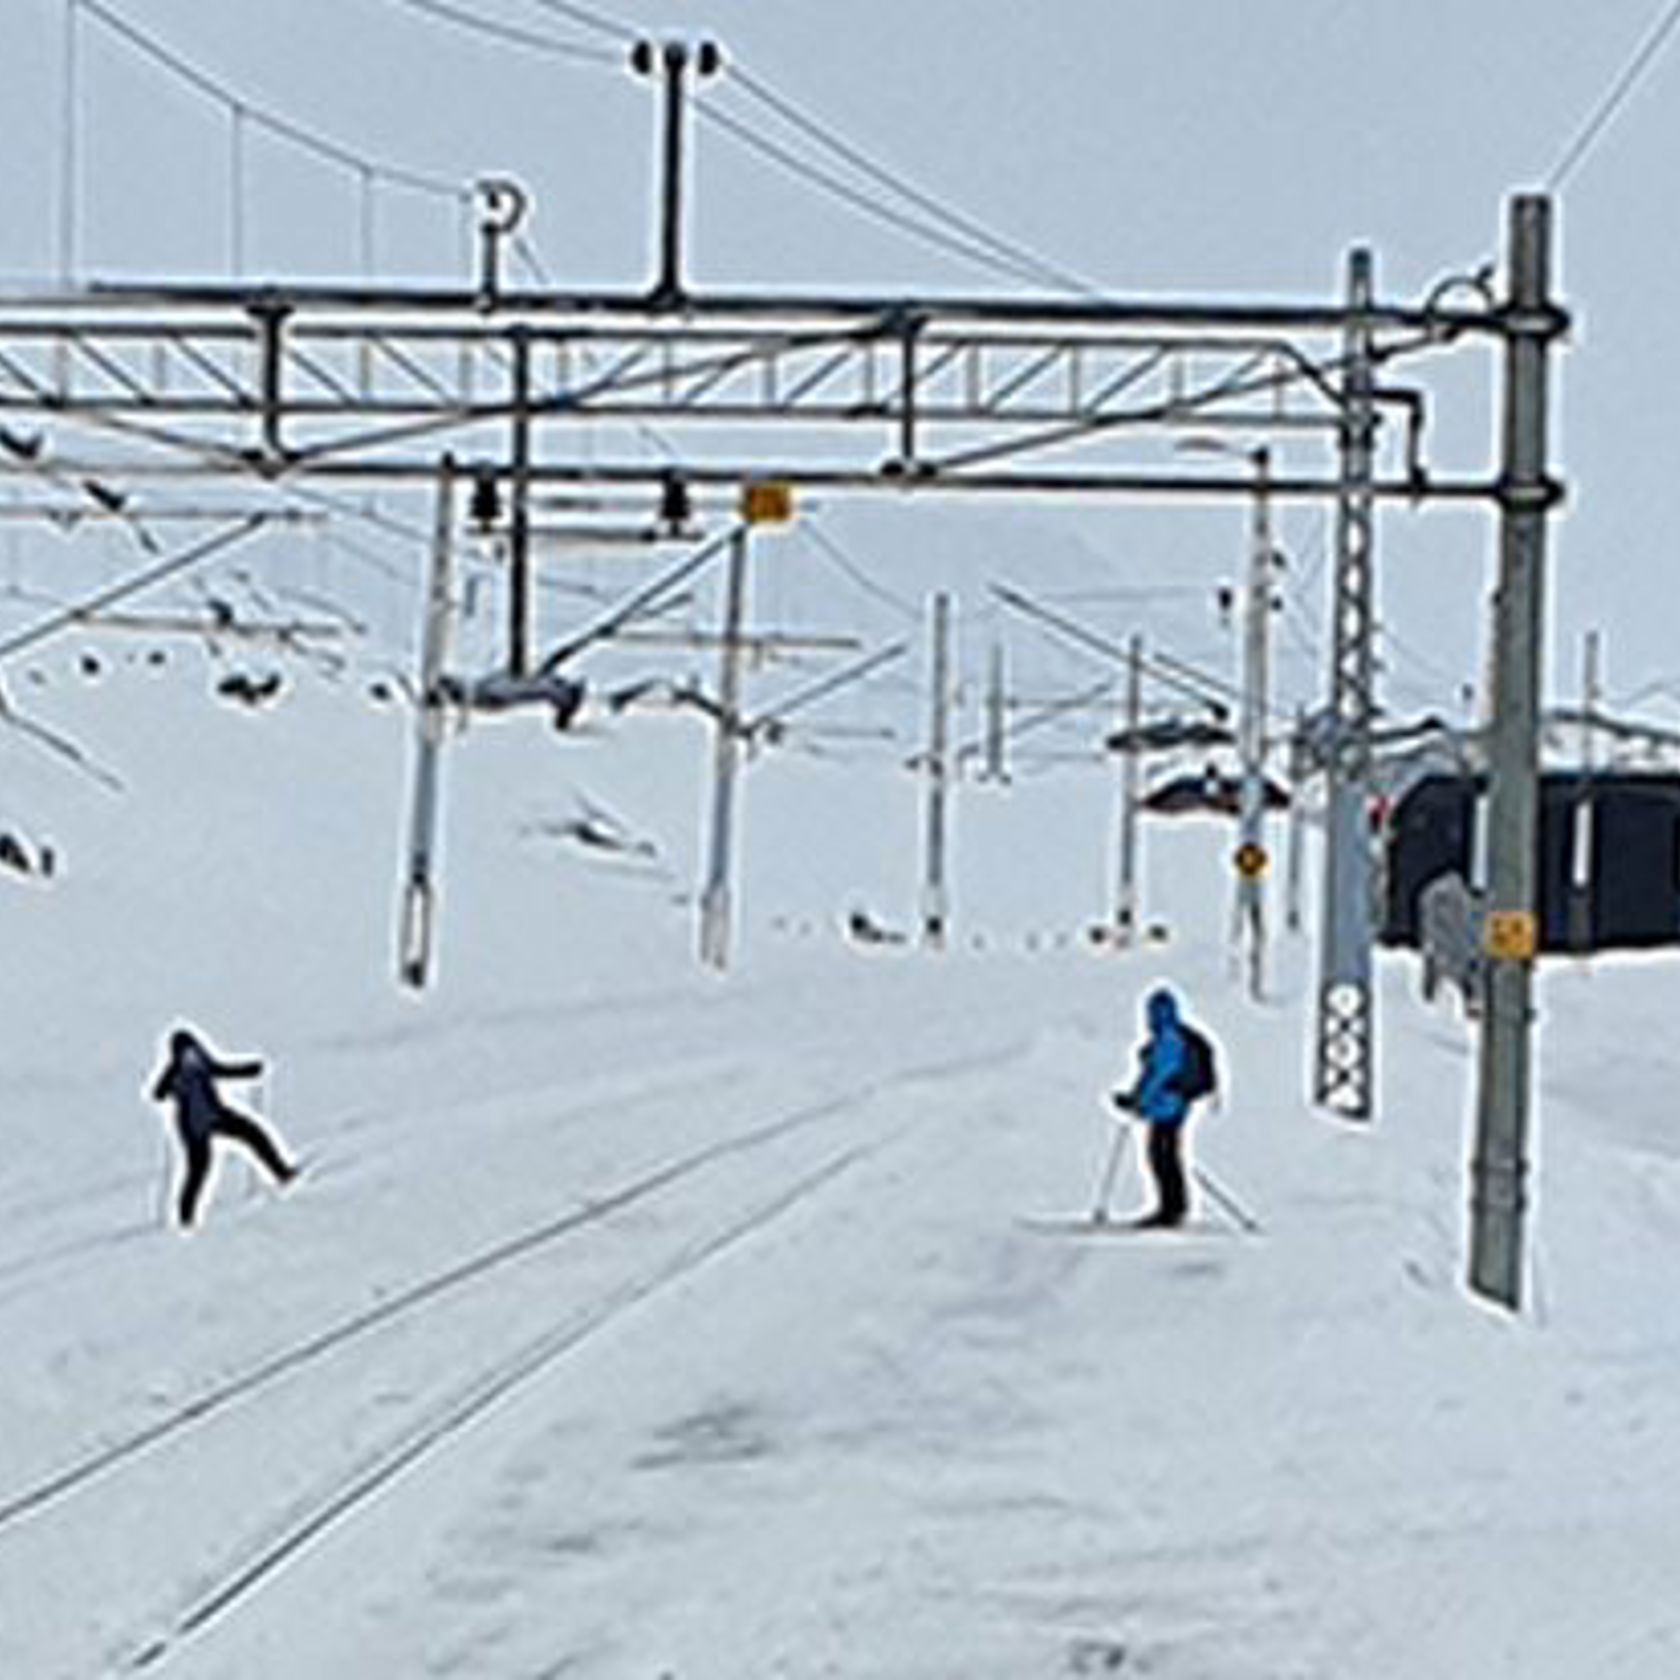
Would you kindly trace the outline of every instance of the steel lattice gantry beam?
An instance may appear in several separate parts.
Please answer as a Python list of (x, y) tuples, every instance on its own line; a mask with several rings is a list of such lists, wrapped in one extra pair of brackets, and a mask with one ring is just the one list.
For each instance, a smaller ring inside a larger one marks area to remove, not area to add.
[[(1371, 725), (1373, 714), (1373, 580), (1376, 525), (1371, 486), (1376, 445), (1376, 418), (1368, 328), (1360, 322), (1349, 328), (1341, 441), (1343, 491), (1338, 503), (1332, 613), (1332, 659), (1328, 719), (1325, 866), (1314, 1082), (1315, 1099), (1354, 1120), (1370, 1117), (1373, 1102), (1375, 1021), (1371, 995), (1373, 921), (1370, 816)], [(1360, 248), (1349, 255), (1349, 303), (1356, 311), (1372, 297), (1371, 254)]]
[[(0, 469), (29, 473), (52, 465), (134, 475), (432, 481), (439, 453), (521, 475), (529, 482), (654, 482), (670, 471), (633, 433), (655, 421), (680, 448), (682, 472), (699, 484), (768, 476), (847, 487), (1246, 494), (1246, 483), (1138, 461), (1139, 436), (1173, 426), (1228, 427), (1299, 440), (1297, 470), (1280, 470), (1275, 494), (1333, 495), (1344, 309), (904, 300), (687, 298), (677, 307), (616, 295), (509, 295), (487, 311), (472, 293), (230, 288), (109, 288), (0, 301)], [(1366, 318), (1377, 363), (1498, 328), (1492, 312), (1372, 307)], [(1413, 432), (1406, 469), (1374, 487), (1380, 496), (1483, 497), (1486, 482), (1424, 478)], [(579, 464), (578, 423), (623, 427), (624, 450)]]

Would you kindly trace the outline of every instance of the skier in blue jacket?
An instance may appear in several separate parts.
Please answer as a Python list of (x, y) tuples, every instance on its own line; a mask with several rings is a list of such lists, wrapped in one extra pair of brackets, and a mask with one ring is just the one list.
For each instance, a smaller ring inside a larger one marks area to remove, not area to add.
[(178, 1214), (182, 1228), (191, 1228), (211, 1164), (213, 1139), (220, 1135), (251, 1151), (280, 1186), (291, 1182), (299, 1169), (286, 1161), (270, 1136), (252, 1118), (226, 1106), (216, 1088), (217, 1079), (248, 1079), (260, 1076), (264, 1064), (255, 1059), (220, 1062), (189, 1029), (179, 1028), (170, 1036), (167, 1061), (150, 1090), (153, 1101), (174, 1101), (177, 1133), (185, 1156), (185, 1169), (178, 1200)]
[(1138, 1053), (1138, 1074), (1130, 1090), (1113, 1094), (1117, 1106), (1138, 1116), (1148, 1124), (1147, 1159), (1156, 1190), (1156, 1207), (1136, 1222), (1141, 1228), (1173, 1228), (1183, 1223), (1188, 1211), (1188, 1197), (1182, 1155), (1183, 1133), (1191, 1104), (1179, 1084), (1186, 1065), (1187, 1053), (1177, 998), (1164, 986), (1151, 991), (1145, 1004), (1149, 1034)]

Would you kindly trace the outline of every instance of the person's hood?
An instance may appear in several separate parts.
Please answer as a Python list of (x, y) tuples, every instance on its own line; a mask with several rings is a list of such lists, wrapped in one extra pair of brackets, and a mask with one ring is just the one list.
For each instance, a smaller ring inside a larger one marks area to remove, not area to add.
[(1179, 1024), (1180, 1012), (1176, 997), (1167, 988), (1158, 988), (1149, 995), (1146, 1006), (1148, 1024), (1152, 1032), (1158, 1034)]

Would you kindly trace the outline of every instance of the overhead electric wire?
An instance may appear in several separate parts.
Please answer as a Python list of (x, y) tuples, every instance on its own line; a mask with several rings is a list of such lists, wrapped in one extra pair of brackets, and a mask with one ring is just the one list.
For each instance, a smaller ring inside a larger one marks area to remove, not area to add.
[[(1317, 514), (1316, 527), (1310, 535), (1280, 551), (1293, 565), (1285, 573), (1279, 599), (1283, 612), (1283, 620), (1298, 648), (1315, 665), (1322, 665), (1325, 657), (1318, 622), (1305, 604), (1318, 582), (1329, 554), (1329, 513), (1320, 507), (1313, 511)], [(1310, 554), (1304, 569), (1298, 570), (1304, 552)]]
[(914, 604), (876, 581), (833, 539), (814, 522), (807, 520), (800, 525), (801, 532), (809, 538), (823, 558), (839, 570), (858, 588), (887, 605), (906, 619), (916, 621), (921, 616)]
[(1297, 566), (1301, 564), (1302, 553), (1311, 553), (1304, 570), (1293, 571), (1290, 586), (1303, 596), (1309, 595), (1317, 585), (1330, 553), (1329, 529), (1330, 513), (1327, 507), (1320, 505), (1311, 511), (1316, 517), (1316, 528), (1308, 538), (1291, 543), (1285, 552), (1294, 556)]
[[(946, 250), (1018, 280), (1029, 279), (1090, 297), (1102, 296), (1099, 288), (1043, 259), (904, 180), (732, 59), (728, 81), (783, 121), (869, 179), (943, 224), (946, 231), (881, 203), (842, 178), (803, 158), (702, 98), (695, 99), (695, 111), (745, 145), (845, 201), (854, 208)], [(475, 16), (446, 0), (396, 0), (400, 4), (531, 50), (565, 54), (599, 62), (614, 62), (613, 55)], [(550, 14), (587, 27), (628, 45), (646, 37), (626, 22), (567, 0), (526, 0)]]
[(801, 709), (870, 677), (879, 669), (903, 656), (908, 649), (908, 643), (900, 641), (879, 649), (837, 671), (770, 702), (766, 709), (751, 721), (753, 726), (761, 727), (768, 723), (784, 721), (791, 712)]
[[(1094, 686), (1046, 703), (1015, 718), (1002, 731), (1001, 739), (1007, 743), (1049, 725), (1065, 721), (1069, 715), (1112, 698), (1112, 684), (1106, 680)], [(960, 760), (976, 757), (986, 748), (986, 735), (978, 735), (959, 745), (953, 755)]]
[(1068, 606), (1121, 602), (1132, 604), (1161, 600), (1172, 596), (1201, 597), (1207, 593), (1207, 585), (1199, 583), (1185, 584), (1104, 585), (1062, 590), (1035, 590), (1036, 599)]
[(416, 191), (458, 202), (471, 196), (465, 188), (429, 174), (372, 159), (313, 129), (258, 105), (232, 90), (105, 4), (103, 0), (66, 0), (75, 12), (88, 14), (135, 49), (205, 97), (217, 102), (228, 112), (341, 167)]
[[(1376, 634), (1392, 653), (1426, 676), (1430, 684), (1456, 688), (1462, 685), (1465, 679), (1461, 673), (1457, 673), (1435, 658), (1423, 652), (1393, 631), (1387, 624), (1378, 624)], [(1422, 681), (1415, 677), (1409, 680), (1414, 695), (1428, 692)]]
[[(727, 82), (865, 176), (968, 238), (990, 249), (1019, 272), (1031, 272), (1060, 289), (1093, 297), (1104, 295), (1099, 287), (1045, 260), (1028, 248), (990, 230), (977, 220), (952, 208), (937, 196), (919, 189), (859, 148), (731, 56), (727, 66)], [(643, 35), (624, 21), (568, 0), (526, 0), (551, 14), (591, 27), (624, 43), (635, 43)]]
[(600, 64), (617, 64), (616, 56), (600, 48), (563, 40), (476, 14), (445, 0), (394, 0), (394, 3), (437, 20), (496, 41), (547, 55)]
[(604, 617), (559, 644), (545, 658), (541, 667), (545, 673), (556, 670), (565, 662), (599, 641), (609, 639), (635, 618), (660, 609), (661, 601), (720, 553), (734, 538), (736, 529), (732, 528), (704, 542), (674, 565), (659, 574)]
[(360, 522), (389, 536), (402, 539), (406, 543), (424, 544), (432, 539), (431, 527), (419, 521), (391, 513), (373, 501), (357, 501), (345, 495), (329, 491), (297, 479), (284, 482), (282, 493), (286, 497), (310, 503), (332, 515)]
[[(854, 170), (943, 224), (946, 231), (897, 211), (756, 131), (702, 98), (695, 101), (695, 110), (740, 141), (869, 215), (1016, 279), (1030, 279), (1091, 298), (1103, 295), (1100, 289), (957, 211), (935, 195), (913, 186), (732, 58), (727, 82)], [(533, 51), (562, 54), (596, 62), (616, 62), (614, 55), (479, 16), (447, 0), (396, 0), (399, 4)], [(628, 46), (647, 38), (625, 20), (569, 0), (526, 0), (527, 4)]]
[(726, 132), (736, 140), (870, 216), (960, 258), (1019, 281), (1040, 279), (1034, 269), (1014, 260), (1000, 258), (975, 242), (949, 234), (884, 204), (835, 175), (760, 134), (707, 99), (697, 99), (694, 107), (698, 116)]
[[(1297, 659), (1306, 671), (1307, 694), (1298, 701), (1311, 711), (1318, 702), (1316, 687), (1319, 673), (1323, 670), (1327, 659), (1327, 651), (1317, 624), (1299, 602), (1286, 593), (1278, 597), (1282, 609), (1281, 623), (1291, 642)], [(1284, 687), (1280, 669), (1279, 688)], [(1279, 715), (1274, 707), (1273, 716)]]
[(329, 549), (336, 549), (385, 578), (412, 592), (419, 590), (419, 583), (392, 560), (347, 534), (341, 529), (328, 529), (325, 539)]
[(1103, 295), (1098, 287), (1047, 262), (1028, 249), (991, 231), (981, 224), (907, 182), (738, 64), (730, 63), (729, 81), (783, 120), (880, 185), (927, 212), (965, 236), (993, 249), (1002, 259), (1021, 265), (1059, 288), (1091, 297)]
[(0, 640), (0, 661), (54, 635), (62, 629), (210, 558), (213, 554), (254, 533), (266, 522), (260, 514), (246, 517), (154, 565), (143, 569)]
[(1680, 20), (1680, 0), (1671, 0), (1658, 20), (1559, 157), (1544, 182), (1546, 192), (1556, 193), (1579, 166), (1633, 93), (1641, 79), (1667, 44)]
[[(1226, 695), (1241, 701), (1241, 691), (1234, 685), (1157, 649), (1141, 662), (1142, 671), (1154, 681), (1209, 706), (1222, 716), (1229, 713), (1229, 705), (1217, 696)], [(990, 590), (997, 599), (1100, 657), (1120, 664), (1129, 659), (1129, 652), (1118, 643), (1048, 608), (1011, 586), (993, 583)], [(1266, 708), (1274, 716), (1287, 716), (1283, 709), (1273, 706)]]
[(527, 0), (528, 4), (535, 5), (547, 12), (627, 43), (633, 43), (642, 37), (641, 33), (625, 21), (578, 4), (576, 0)]
[(1607, 704), (1619, 709), (1626, 708), (1643, 701), (1649, 697), (1655, 697), (1673, 702), (1680, 702), (1680, 674), (1668, 673), (1646, 680), (1637, 687), (1608, 698)]
[(14, 709), (4, 691), (0, 687), (0, 724), (10, 728), (35, 745), (53, 753), (109, 792), (122, 794), (126, 786), (118, 775), (96, 761), (70, 737), (48, 727)]

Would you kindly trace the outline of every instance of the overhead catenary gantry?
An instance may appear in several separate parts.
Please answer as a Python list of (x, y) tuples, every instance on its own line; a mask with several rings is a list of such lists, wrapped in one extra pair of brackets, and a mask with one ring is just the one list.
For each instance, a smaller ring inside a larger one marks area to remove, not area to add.
[[(1188, 500), (1253, 497), (1249, 471), (1192, 466), (1161, 448), (1164, 433), (1221, 429), (1267, 443), (1272, 500), (1324, 499), (1339, 507), (1335, 661), (1324, 729), (1335, 839), (1320, 990), (1317, 1096), (1354, 1118), (1371, 1113), (1375, 1070), (1367, 928), (1370, 852), (1356, 832), (1367, 806), (1370, 592), (1379, 505), (1463, 503), (1499, 513), (1506, 570), (1541, 567), (1545, 517), (1560, 495), (1543, 461), (1547, 353), (1566, 323), (1546, 290), (1550, 203), (1534, 195), (1513, 201), (1506, 291), (1441, 286), (1417, 304), (1380, 302), (1358, 268), (1341, 299), (1312, 303), (695, 292), (682, 283), (680, 256), (667, 246), (656, 285), (643, 292), (505, 288), (494, 273), (460, 287), (154, 284), (0, 294), (0, 474), (121, 483), (141, 516), (152, 481), (194, 480), (283, 491), (309, 482), (430, 486), (447, 451), (465, 477), (509, 492), (510, 669), (519, 675), (527, 662), (530, 498), (552, 486), (739, 486), (767, 478), (834, 492)], [(1424, 388), (1390, 383), (1395, 367), (1475, 345), (1500, 353), (1506, 431), (1496, 474), (1440, 470), (1428, 460)], [(1499, 985), (1487, 1025), (1482, 1115), (1497, 1111), (1497, 1143), (1479, 1150), (1477, 1219), (1509, 1231), (1521, 1217), (1522, 1089), (1511, 1095), (1529, 1050), (1525, 987)], [(1519, 722), (1497, 764), (1495, 841), (1518, 847), (1532, 798), (1533, 728)], [(1535, 630), (1496, 633), (1497, 701), (1521, 720), (1533, 712)], [(1492, 962), (1530, 965), (1525, 901), (1494, 904), (1506, 941)], [(1511, 862), (1494, 870), (1494, 897), (1527, 892), (1523, 871)], [(1538, 581), (1499, 590), (1502, 614), (1538, 596)], [(1509, 1264), (1476, 1272), (1495, 1294), (1516, 1289)], [(651, 457), (635, 430), (656, 421), (668, 452)]]
[[(1126, 449), (1143, 432), (1168, 426), (1225, 427), (1320, 442), (1319, 472), (1279, 465), (1277, 495), (1336, 495), (1333, 470), (1346, 308), (952, 299), (687, 295), (671, 306), (643, 294), (502, 292), (489, 307), (478, 289), (193, 286), (97, 287), (69, 294), (0, 296), (0, 415), (57, 417), (137, 476), (248, 474), (429, 482), (444, 447), (463, 459), (506, 460), (508, 428), (530, 425), (534, 482), (656, 482), (671, 465), (636, 452), (582, 466), (564, 448), (540, 447), (583, 424), (650, 422), (682, 430), (684, 472), (701, 484), (769, 475), (853, 489), (914, 486), (952, 491), (1248, 494), (1246, 477), (1144, 468)], [(1372, 366), (1499, 329), (1496, 311), (1372, 308)], [(1407, 410), (1404, 468), (1374, 486), (1380, 497), (1476, 498), (1492, 491), (1486, 480), (1426, 475), (1421, 456), (1421, 400), (1411, 393), (1380, 393)], [(784, 435), (777, 448), (714, 449), (705, 434), (771, 425)]]

